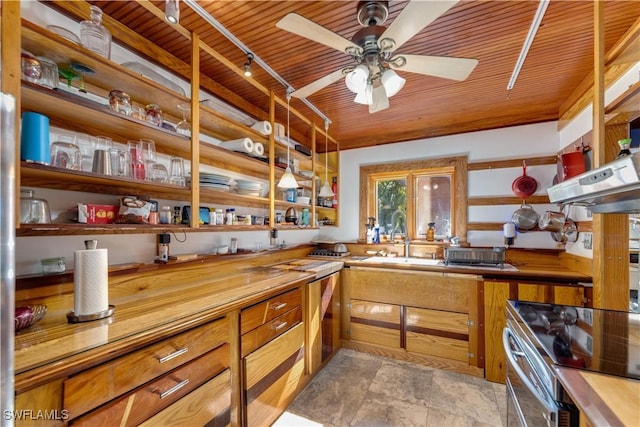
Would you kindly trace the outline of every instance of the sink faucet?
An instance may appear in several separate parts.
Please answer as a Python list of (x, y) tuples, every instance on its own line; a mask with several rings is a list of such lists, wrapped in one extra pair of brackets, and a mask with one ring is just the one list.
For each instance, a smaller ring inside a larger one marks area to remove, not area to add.
[[(394, 243), (394, 239), (397, 227), (396, 224), (397, 215), (401, 215), (402, 216), (404, 220), (404, 224), (406, 224), (406, 215), (404, 211), (400, 209), (397, 209), (397, 210), (393, 212), (391, 219), (391, 226), (392, 228), (390, 233), (390, 237), (391, 243)], [(405, 235), (408, 239), (408, 236), (406, 236), (406, 227), (405, 229)], [(400, 227), (400, 228), (402, 232), (402, 227)]]
[(410, 256), (410, 240), (408, 235), (405, 235), (405, 239), (404, 244), (405, 248), (404, 253), (404, 257), (407, 258)]

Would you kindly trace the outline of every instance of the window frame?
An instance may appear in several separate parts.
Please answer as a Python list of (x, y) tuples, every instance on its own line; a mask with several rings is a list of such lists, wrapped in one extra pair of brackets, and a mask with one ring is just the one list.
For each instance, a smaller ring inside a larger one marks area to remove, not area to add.
[[(435, 174), (450, 175), (452, 180), (452, 235), (458, 236), (461, 242), (466, 242), (467, 226), (467, 209), (468, 205), (467, 188), (467, 168), (468, 160), (466, 156), (458, 156), (454, 157), (426, 159), (360, 166), (360, 190), (359, 225), (359, 240), (366, 241), (366, 227), (368, 217), (372, 215), (375, 210), (376, 203), (375, 196), (375, 181), (382, 179), (394, 179), (403, 178), (407, 179), (407, 231), (410, 236), (417, 235), (415, 204), (415, 176), (427, 174)], [(411, 241), (426, 242), (426, 239), (418, 239), (412, 238)]]

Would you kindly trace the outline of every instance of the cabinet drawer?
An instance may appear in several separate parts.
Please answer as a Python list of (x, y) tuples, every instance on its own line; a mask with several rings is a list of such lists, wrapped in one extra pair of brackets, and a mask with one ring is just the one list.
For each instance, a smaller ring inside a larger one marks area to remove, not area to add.
[(117, 397), (217, 347), (229, 340), (228, 319), (224, 318), (190, 330), (85, 371), (64, 381), (63, 405), (72, 419)]
[(150, 427), (165, 426), (198, 426), (219, 427), (230, 425), (230, 406), (231, 402), (230, 371), (226, 370), (213, 379), (141, 424), (140, 426)]
[(194, 360), (179, 367), (167, 374), (101, 408), (82, 417), (71, 424), (75, 426), (84, 426), (88, 427), (117, 425), (122, 426), (134, 426), (160, 411), (198, 387), (222, 371), (229, 367), (229, 344), (225, 344)]
[[(274, 381), (268, 381), (269, 375), (274, 375), (282, 365), (292, 365), (301, 357), (303, 357), (303, 353), (300, 353), (304, 345), (304, 324), (299, 324), (275, 339), (247, 356), (244, 360), (245, 368), (245, 388), (249, 390), (254, 387), (260, 382), (269, 384)], [(291, 359), (291, 363), (286, 362)]]
[(242, 357), (246, 356), (272, 339), (282, 334), (295, 325), (301, 322), (302, 318), (302, 311), (300, 306), (297, 306), (292, 309), (259, 327), (243, 335), (241, 339)]
[(302, 303), (302, 293), (300, 287), (274, 297), (245, 309), (241, 313), (241, 334), (244, 334), (290, 310), (295, 306), (300, 306)]
[(465, 314), (407, 307), (406, 312), (406, 347), (408, 351), (448, 358), (465, 362), (469, 362), (469, 337), (468, 316)]

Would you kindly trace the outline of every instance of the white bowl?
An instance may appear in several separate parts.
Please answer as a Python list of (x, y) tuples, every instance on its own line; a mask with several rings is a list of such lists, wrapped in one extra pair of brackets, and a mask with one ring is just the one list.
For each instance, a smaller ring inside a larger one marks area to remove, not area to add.
[(221, 246), (217, 248), (217, 254), (227, 254), (228, 252), (228, 246)]
[(308, 205), (310, 202), (310, 198), (308, 197), (303, 196), (299, 196), (300, 197), (297, 197), (296, 201), (301, 204)]

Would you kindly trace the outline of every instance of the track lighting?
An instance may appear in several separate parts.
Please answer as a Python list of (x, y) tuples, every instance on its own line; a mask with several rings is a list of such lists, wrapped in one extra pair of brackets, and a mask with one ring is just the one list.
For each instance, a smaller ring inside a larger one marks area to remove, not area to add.
[(243, 73), (245, 77), (250, 77), (252, 76), (251, 65), (254, 58), (253, 54), (249, 53), (247, 53), (247, 61), (244, 65), (244, 73)]
[(166, 0), (165, 5), (165, 19), (171, 24), (178, 24), (179, 20), (180, 14), (179, 0)]

